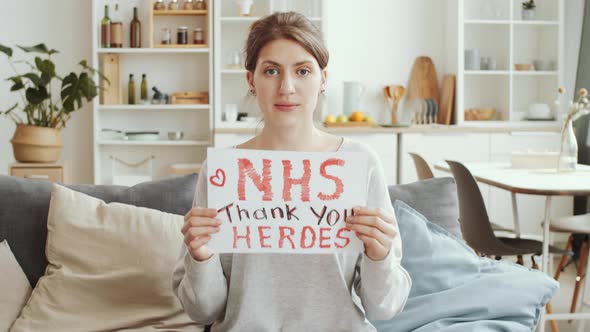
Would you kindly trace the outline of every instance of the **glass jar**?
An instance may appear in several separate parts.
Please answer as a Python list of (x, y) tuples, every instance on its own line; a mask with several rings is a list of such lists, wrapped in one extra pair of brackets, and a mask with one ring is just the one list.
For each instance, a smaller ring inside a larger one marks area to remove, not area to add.
[(193, 40), (194, 44), (205, 44), (204, 37), (204, 32), (202, 28), (195, 28), (194, 31), (194, 36)]
[(179, 10), (179, 5), (177, 0), (171, 0), (168, 5), (168, 10)]
[(185, 0), (183, 4), (183, 10), (193, 10), (194, 8), (194, 6), (192, 0)]
[(161, 44), (170, 44), (172, 43), (171, 38), (171, 32), (169, 28), (162, 28), (161, 31)]
[(165, 10), (166, 8), (166, 7), (163, 0), (157, 0), (154, 4), (154, 10)]
[(185, 26), (179, 26), (177, 32), (177, 44), (181, 45), (185, 45), (188, 44), (188, 28)]
[(206, 10), (207, 8), (205, 0), (196, 0), (195, 5), (194, 5), (196, 10)]

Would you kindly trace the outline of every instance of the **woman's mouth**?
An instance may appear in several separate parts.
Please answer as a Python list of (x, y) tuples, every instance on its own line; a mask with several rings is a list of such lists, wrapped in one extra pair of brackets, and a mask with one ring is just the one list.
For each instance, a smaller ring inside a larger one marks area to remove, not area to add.
[(298, 104), (288, 103), (278, 103), (274, 105), (277, 110), (284, 112), (289, 112), (294, 110), (299, 106)]

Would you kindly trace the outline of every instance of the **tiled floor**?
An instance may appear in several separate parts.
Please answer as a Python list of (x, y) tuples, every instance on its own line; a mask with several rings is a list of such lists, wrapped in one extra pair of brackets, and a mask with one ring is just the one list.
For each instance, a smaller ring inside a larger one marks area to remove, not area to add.
[[(560, 287), (555, 294), (551, 302), (553, 311), (556, 313), (564, 313), (569, 312), (573, 294), (576, 272), (574, 264), (572, 262), (559, 277)], [(559, 321), (556, 321), (560, 332), (577, 332), (579, 321), (573, 321), (569, 324), (567, 320), (563, 320)], [(584, 331), (590, 331), (590, 320), (586, 320)], [(582, 310), (586, 312), (590, 312), (590, 306), (586, 305)], [(552, 332), (548, 322), (545, 329), (546, 332)], [(580, 289), (579, 301), (581, 301), (583, 294), (583, 288)], [(554, 269), (556, 268), (559, 258), (555, 258), (554, 263)], [(556, 271), (552, 271), (552, 275)]]

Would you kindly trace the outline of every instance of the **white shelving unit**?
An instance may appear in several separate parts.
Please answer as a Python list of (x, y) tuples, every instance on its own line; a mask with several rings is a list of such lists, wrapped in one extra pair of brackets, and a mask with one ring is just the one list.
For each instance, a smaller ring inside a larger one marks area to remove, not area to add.
[[(303, 14), (307, 17), (323, 31), (324, 0), (256, 0), (252, 7), (251, 16), (245, 17), (239, 16), (238, 8), (234, 1), (214, 0), (214, 42), (214, 47), (213, 51), (215, 59), (214, 79), (215, 83), (214, 95), (215, 119), (214, 118), (215, 128), (250, 128), (257, 127), (257, 123), (247, 122), (241, 122), (229, 123), (222, 120), (223, 109), (225, 104), (237, 104), (240, 112), (246, 112), (251, 116), (259, 116), (256, 110), (256, 105), (244, 105), (243, 101), (248, 91), (246, 79), (246, 70), (243, 66), (245, 61), (243, 53), (249, 27), (253, 22), (262, 17), (277, 11), (285, 11), (292, 10)], [(239, 52), (241, 56), (241, 68), (229, 67), (228, 62), (232, 52)]]
[[(457, 73), (455, 121), (458, 125), (492, 126), (515, 125), (520, 126), (546, 124), (558, 126), (560, 121), (553, 102), (557, 99), (557, 88), (564, 85), (564, 0), (536, 0), (536, 20), (527, 21), (521, 20), (521, 4), (524, 0), (448, 0), (453, 3), (448, 13), (449, 31), (449, 45), (457, 50), (457, 55), (448, 66)], [(465, 62), (464, 53), (465, 49), (478, 49), (482, 57), (490, 57), (496, 60), (497, 70), (465, 70)], [(533, 103), (545, 103), (551, 106), (555, 120), (539, 121), (525, 121), (528, 106)], [(492, 107), (497, 110), (497, 118), (493, 121), (464, 121), (464, 109)], [(517, 71), (514, 64), (525, 63), (532, 64), (534, 60), (553, 61), (554, 68), (542, 71)]]
[[(100, 105), (99, 98), (95, 98), (93, 104), (93, 130), (94, 184), (112, 184), (113, 170), (111, 155), (129, 163), (136, 163), (148, 157), (153, 156), (151, 175), (154, 180), (175, 176), (170, 170), (173, 164), (199, 164), (206, 158), (206, 148), (212, 145), (214, 117), (213, 70), (213, 21), (214, 5), (212, 0), (207, 1), (207, 12), (187, 12), (182, 15), (169, 15), (175, 13), (156, 13), (152, 16), (151, 9), (155, 0), (93, 0), (92, 11), (92, 37), (93, 67), (100, 69), (101, 57), (111, 54), (117, 54), (119, 58), (119, 82), (121, 89), (121, 104)], [(153, 93), (151, 87), (155, 86), (162, 92), (170, 95), (175, 92), (202, 91), (209, 91), (209, 104), (168, 104), (162, 105), (142, 104), (126, 105), (128, 76), (132, 73), (135, 78), (136, 95), (138, 100), (142, 73), (147, 74), (148, 88), (148, 95), (151, 101)], [(111, 20), (115, 4), (119, 5), (120, 18), (123, 23), (123, 48), (100, 48), (100, 22), (104, 14), (104, 6), (109, 5)], [(193, 40), (192, 29), (198, 26), (204, 28), (207, 45), (196, 47), (187, 46), (181, 47), (159, 45), (160, 32), (163, 27), (171, 28), (173, 44), (176, 40), (176, 27), (182, 25), (189, 27), (188, 43)], [(159, 131), (159, 139), (154, 141), (140, 141), (103, 139), (101, 129), (112, 129), (124, 131)], [(137, 6), (141, 23), (141, 48), (129, 48), (129, 28), (134, 6)], [(166, 133), (170, 131), (184, 131), (183, 140), (169, 140)], [(117, 174), (130, 172), (123, 165), (117, 165)]]

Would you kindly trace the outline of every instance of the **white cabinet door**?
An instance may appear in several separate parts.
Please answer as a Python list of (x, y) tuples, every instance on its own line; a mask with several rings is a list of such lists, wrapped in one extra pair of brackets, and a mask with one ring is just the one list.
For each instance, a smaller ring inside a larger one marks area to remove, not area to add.
[[(512, 151), (524, 151), (529, 150), (538, 152), (545, 151), (558, 151), (560, 134), (556, 132), (516, 132), (514, 133), (503, 133), (491, 134), (491, 161), (498, 162), (510, 162), (510, 155)], [(542, 234), (541, 222), (544, 216), (545, 196), (517, 194), (516, 197), (521, 230), (522, 234), (540, 238)], [(489, 199), (488, 212), (492, 221), (507, 227), (513, 227), (513, 219), (511, 195), (508, 191), (491, 187)], [(573, 197), (554, 197), (552, 201), (552, 216), (561, 216), (573, 214)], [(561, 242), (566, 240), (561, 236), (556, 236), (555, 240)]]
[(380, 158), (386, 178), (387, 185), (396, 185), (397, 161), (397, 135), (393, 133), (376, 133), (374, 134), (345, 134), (344, 136), (352, 140), (364, 143), (372, 148)]

